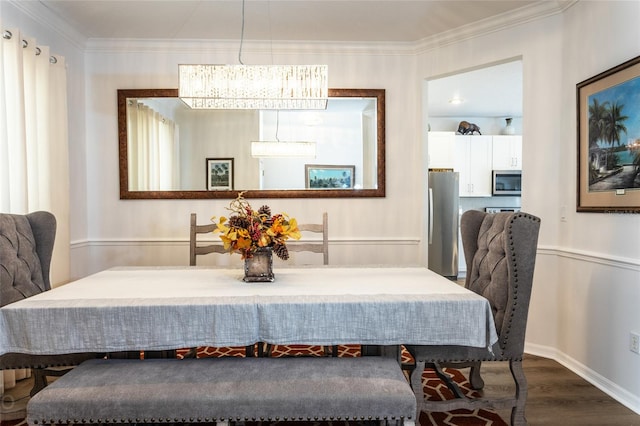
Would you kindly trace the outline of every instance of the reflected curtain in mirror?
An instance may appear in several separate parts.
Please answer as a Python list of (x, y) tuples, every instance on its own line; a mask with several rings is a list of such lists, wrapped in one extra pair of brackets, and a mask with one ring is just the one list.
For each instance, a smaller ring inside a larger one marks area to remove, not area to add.
[(136, 191), (157, 190), (180, 190), (180, 153), (179, 128), (176, 123), (162, 115), (151, 106), (135, 99), (128, 99), (126, 112), (128, 131), (127, 135), (128, 155), (130, 159), (129, 188)]

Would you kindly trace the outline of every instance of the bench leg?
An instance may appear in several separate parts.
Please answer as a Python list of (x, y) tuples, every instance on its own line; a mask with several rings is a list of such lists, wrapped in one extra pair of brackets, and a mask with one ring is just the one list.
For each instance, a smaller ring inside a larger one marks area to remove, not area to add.
[(47, 379), (48, 376), (56, 377), (60, 377), (70, 371), (74, 367), (65, 367), (55, 368), (38, 368), (32, 369), (34, 380), (34, 384), (30, 392), (30, 396), (33, 397), (37, 393), (45, 388), (49, 383)]
[(34, 378), (34, 384), (30, 392), (30, 396), (33, 397), (36, 393), (40, 391), (46, 387), (48, 383), (45, 371), (41, 369), (34, 369), (32, 370)]

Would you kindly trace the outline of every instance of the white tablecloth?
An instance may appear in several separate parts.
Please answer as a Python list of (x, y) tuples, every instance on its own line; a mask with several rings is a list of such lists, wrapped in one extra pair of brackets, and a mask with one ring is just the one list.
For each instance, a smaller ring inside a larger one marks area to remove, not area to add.
[(56, 354), (91, 351), (157, 350), (199, 346), (245, 346), (259, 341), (276, 344), (357, 344), (390, 345), (404, 344), (490, 346), (498, 340), (488, 300), (424, 268), (309, 268), (276, 270), (276, 281), (272, 283), (244, 283), (241, 270), (192, 268), (118, 268), (104, 271), (27, 299), (0, 308), (0, 353)]

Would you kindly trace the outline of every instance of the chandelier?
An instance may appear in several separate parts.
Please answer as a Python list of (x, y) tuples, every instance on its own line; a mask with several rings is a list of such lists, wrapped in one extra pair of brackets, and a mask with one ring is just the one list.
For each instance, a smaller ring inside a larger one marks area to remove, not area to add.
[(264, 109), (268, 110), (287, 109), (326, 109), (328, 98), (328, 71), (325, 65), (194, 65), (179, 64), (179, 97), (192, 109)]
[(240, 65), (179, 65), (179, 97), (192, 109), (261, 109), (265, 110), (296, 109), (326, 109), (328, 98), (328, 67), (324, 65), (245, 65), (242, 61), (242, 47), (244, 43), (245, 11), (245, 0), (242, 0), (242, 25), (238, 58)]

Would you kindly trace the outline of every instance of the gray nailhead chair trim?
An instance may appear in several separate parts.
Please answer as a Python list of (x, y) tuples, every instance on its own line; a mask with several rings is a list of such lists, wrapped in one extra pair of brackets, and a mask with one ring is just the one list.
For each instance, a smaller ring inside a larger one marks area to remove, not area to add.
[[(533, 279), (540, 222), (538, 217), (523, 212), (490, 214), (475, 210), (464, 212), (461, 221), (461, 230), (465, 256), (467, 263), (466, 287), (488, 299), (492, 308), (499, 339), (492, 349), (456, 346), (406, 346), (416, 361), (416, 367), (412, 373), (411, 380), (418, 406), (416, 422), (419, 426), (419, 411), (448, 411), (461, 408), (473, 409), (481, 407), (490, 408), (512, 408), (511, 425), (526, 425), (524, 410), (527, 394), (527, 385), (522, 366), (526, 326)], [(475, 399), (466, 398), (459, 389), (441, 369), (442, 367), (471, 368), (469, 381), (474, 389), (482, 389), (483, 383), (480, 373), (481, 361), (508, 361), (516, 385), (515, 396), (511, 398), (493, 399), (486, 397)], [(458, 398), (448, 401), (424, 401), (421, 379), (424, 368), (433, 368)]]

